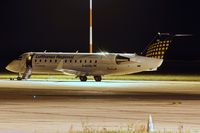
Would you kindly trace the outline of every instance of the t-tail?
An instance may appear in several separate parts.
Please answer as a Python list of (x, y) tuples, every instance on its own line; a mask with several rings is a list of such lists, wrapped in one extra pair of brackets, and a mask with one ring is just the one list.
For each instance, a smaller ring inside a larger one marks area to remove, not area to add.
[(171, 45), (172, 45), (174, 37), (191, 36), (190, 34), (178, 34), (162, 33), (158, 33), (155, 37), (144, 50), (142, 53), (142, 55), (147, 57), (160, 59), (164, 59), (166, 53)]

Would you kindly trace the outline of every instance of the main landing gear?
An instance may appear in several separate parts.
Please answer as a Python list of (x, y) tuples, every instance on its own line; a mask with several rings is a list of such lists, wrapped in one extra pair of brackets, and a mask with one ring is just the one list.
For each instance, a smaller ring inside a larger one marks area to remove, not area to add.
[(85, 82), (87, 81), (87, 76), (80, 76), (79, 79), (80, 77), (80, 81)]
[[(87, 80), (87, 76), (80, 76), (79, 78), (81, 82), (86, 82)], [(97, 82), (101, 82), (102, 78), (101, 76), (94, 76), (94, 80)]]
[(97, 82), (101, 82), (102, 78), (101, 76), (94, 76), (95, 81)]

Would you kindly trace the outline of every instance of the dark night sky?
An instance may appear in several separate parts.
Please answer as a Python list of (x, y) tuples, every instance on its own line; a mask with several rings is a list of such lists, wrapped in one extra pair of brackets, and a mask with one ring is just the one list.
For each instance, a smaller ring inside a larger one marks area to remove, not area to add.
[[(182, 66), (188, 69), (193, 66), (198, 66), (200, 62), (200, 41), (199, 37), (200, 21), (199, 23), (200, 12), (199, 5), (197, 0), (117, 0), (93, 0), (94, 16), (94, 51), (104, 50), (110, 52), (135, 52), (140, 53), (142, 50), (151, 40), (158, 31), (162, 32), (179, 33), (189, 33), (193, 34), (193, 37), (181, 38), (174, 39), (174, 44), (171, 48), (167, 56), (167, 60), (171, 62), (177, 61), (184, 60), (184, 64), (192, 63), (191, 66)], [(88, 52), (89, 34), (89, 0), (1, 0), (0, 3), (0, 37), (1, 51), (0, 56), (1, 62), (0, 66), (2, 70), (8, 62), (25, 52), (32, 51), (49, 51), (74, 52), (78, 50), (81, 52)], [(163, 68), (172, 72), (170, 68)], [(163, 65), (166, 67), (166, 63)]]

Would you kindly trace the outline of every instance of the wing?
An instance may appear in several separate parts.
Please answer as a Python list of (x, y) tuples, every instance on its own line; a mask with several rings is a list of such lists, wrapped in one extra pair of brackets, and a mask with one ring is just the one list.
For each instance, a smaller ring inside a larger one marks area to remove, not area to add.
[(85, 75), (87, 74), (85, 73), (84, 72), (71, 69), (65, 69), (63, 68), (64, 62), (64, 60), (61, 60), (58, 65), (56, 69), (54, 70), (64, 73), (62, 74), (70, 75), (68, 74), (80, 76)]

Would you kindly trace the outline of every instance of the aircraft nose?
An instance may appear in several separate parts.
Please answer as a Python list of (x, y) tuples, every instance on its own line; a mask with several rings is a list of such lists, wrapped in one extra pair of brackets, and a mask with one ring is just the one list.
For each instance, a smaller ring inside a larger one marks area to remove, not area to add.
[(20, 60), (14, 60), (6, 66), (6, 69), (9, 71), (18, 73), (19, 71)]

